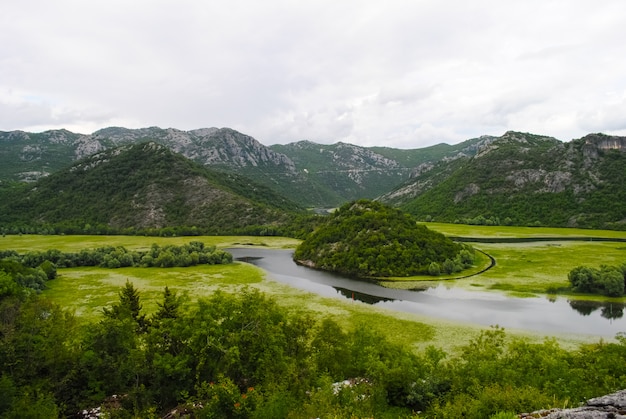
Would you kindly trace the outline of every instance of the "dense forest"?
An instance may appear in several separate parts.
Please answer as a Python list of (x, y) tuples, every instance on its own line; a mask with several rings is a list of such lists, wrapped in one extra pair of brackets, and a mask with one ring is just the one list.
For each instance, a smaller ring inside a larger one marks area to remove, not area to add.
[(119, 292), (119, 301), (104, 309), (99, 321), (83, 326), (75, 316), (17, 283), (10, 272), (0, 271), (0, 418), (51, 418), (72, 416), (80, 412), (105, 413), (114, 418), (153, 418), (186, 414), (201, 418), (333, 418), (337, 417), (416, 418), (514, 418), (513, 413), (557, 406), (574, 406), (585, 399), (620, 389), (626, 377), (626, 338), (620, 335), (615, 343), (598, 342), (567, 351), (551, 339), (539, 344), (507, 336), (504, 330), (495, 326), (450, 352), (432, 346), (419, 351), (394, 344), (362, 323), (345, 330), (334, 318), (314, 319), (303, 312), (282, 308), (271, 298), (255, 290), (242, 289), (236, 295), (218, 292), (193, 304), (166, 286), (156, 311), (148, 314), (143, 310), (140, 292), (129, 281)]
[(344, 205), (332, 214), (299, 245), (294, 254), (294, 260), (317, 268), (359, 277), (375, 277), (408, 276), (422, 274), (438, 275), (442, 273), (450, 274), (472, 266), (474, 259), (473, 251), (471, 247), (456, 243), (443, 235), (418, 224), (413, 217), (399, 210), (374, 201), (358, 200)]

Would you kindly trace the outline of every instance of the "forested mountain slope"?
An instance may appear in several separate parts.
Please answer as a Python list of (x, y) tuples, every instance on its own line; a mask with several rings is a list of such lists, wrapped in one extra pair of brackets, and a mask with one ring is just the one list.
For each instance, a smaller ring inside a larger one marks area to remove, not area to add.
[(90, 135), (75, 134), (65, 130), (54, 130), (35, 134), (18, 131), (0, 133), (0, 181), (33, 181), (57, 171), (88, 155), (123, 145), (153, 141), (205, 166), (244, 175), (288, 197), (304, 206), (333, 207), (347, 201), (365, 197), (373, 198), (387, 192), (408, 178), (415, 167), (427, 160), (437, 160), (475, 153), (477, 143), (483, 143), (486, 137), (468, 141), (454, 146), (443, 144), (422, 149), (404, 150), (381, 147), (366, 148), (344, 143), (325, 145), (302, 141), (286, 145), (265, 146), (249, 136), (227, 128), (210, 128), (187, 131), (154, 127), (138, 129), (111, 127), (97, 131)]
[(95, 154), (25, 187), (6, 191), (0, 205), (0, 225), (26, 224), (78, 226), (88, 231), (87, 224), (96, 232), (108, 229), (145, 229), (169, 227), (194, 227), (206, 233), (233, 232), (256, 226), (278, 225), (286, 220), (288, 213), (300, 209), (294, 203), (272, 191), (242, 176), (231, 173), (227, 174), (203, 167), (153, 142), (148, 142), (111, 149)]
[(86, 136), (62, 130), (34, 134), (17, 131), (0, 133), (0, 190), (6, 189), (9, 181), (33, 181), (49, 175), (89, 155), (122, 145), (154, 141), (208, 168), (246, 177), (304, 207), (335, 207), (349, 201), (363, 198), (378, 199), (406, 210), (423, 219), (484, 223), (626, 229), (626, 214), (621, 204), (626, 195), (625, 176), (626, 138), (594, 134), (566, 143), (550, 137), (517, 132), (507, 132), (502, 137), (484, 136), (453, 145), (441, 144), (419, 149), (405, 150), (382, 147), (364, 147), (343, 143), (327, 145), (304, 141), (267, 147), (251, 137), (228, 128), (211, 128), (186, 131), (153, 127), (138, 129), (111, 127)]
[(563, 226), (593, 228), (626, 228), (626, 159), (626, 138), (592, 134), (565, 144), (553, 138), (514, 132), (509, 132), (483, 145), (475, 156), (440, 161), (422, 165), (410, 181), (380, 198), (385, 202), (397, 205), (420, 218), (451, 222), (460, 221), (482, 223)]

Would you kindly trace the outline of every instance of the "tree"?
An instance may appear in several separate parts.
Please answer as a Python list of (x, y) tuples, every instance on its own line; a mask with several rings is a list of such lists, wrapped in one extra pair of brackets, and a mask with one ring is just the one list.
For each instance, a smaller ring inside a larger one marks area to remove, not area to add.
[(446, 259), (443, 263), (442, 267), (444, 272), (447, 274), (451, 274), (455, 272), (456, 270), (456, 266), (454, 262), (450, 259)]
[(622, 267), (604, 265), (600, 270), (584, 266), (579, 266), (575, 268), (568, 274), (568, 278), (574, 290), (582, 292), (599, 293), (609, 296), (620, 296), (624, 294), (625, 289), (624, 276)]
[(602, 267), (600, 274), (599, 283), (605, 295), (615, 297), (624, 295), (624, 278), (620, 270), (616, 267)]
[(5, 297), (18, 294), (20, 290), (20, 287), (10, 275), (3, 271), (0, 271), (0, 301)]
[(593, 292), (594, 290), (596, 281), (599, 276), (599, 272), (595, 269), (584, 266), (579, 266), (572, 269), (568, 275), (569, 281), (574, 289), (581, 292)]
[(48, 260), (44, 260), (39, 267), (47, 276), (48, 280), (51, 280), (56, 278), (57, 274), (56, 265)]
[(166, 286), (164, 290), (162, 303), (157, 302), (158, 310), (155, 314), (154, 317), (159, 320), (166, 319), (173, 319), (178, 317), (178, 311), (180, 307), (181, 303), (180, 299), (175, 292), (170, 291), (169, 287)]
[(104, 314), (108, 317), (116, 319), (123, 319), (129, 317), (133, 319), (141, 330), (145, 329), (146, 323), (145, 314), (140, 314), (142, 307), (139, 292), (136, 290), (131, 282), (127, 280), (125, 286), (119, 293), (119, 304), (113, 305), (110, 309), (106, 308), (103, 309)]

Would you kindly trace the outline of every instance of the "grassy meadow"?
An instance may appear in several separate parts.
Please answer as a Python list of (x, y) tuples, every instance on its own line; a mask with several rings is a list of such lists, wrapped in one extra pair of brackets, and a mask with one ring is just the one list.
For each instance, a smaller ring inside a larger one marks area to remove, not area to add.
[[(464, 279), (452, 281), (456, 286), (478, 287), (484, 290), (492, 290), (509, 291), (512, 295), (537, 294), (565, 294), (574, 298), (578, 297), (568, 291), (569, 284), (567, 275), (576, 266), (585, 265), (597, 268), (601, 265), (618, 265), (626, 262), (626, 243), (618, 242), (601, 242), (590, 240), (593, 238), (626, 239), (626, 232), (621, 231), (534, 227), (490, 226), (478, 226), (455, 224), (427, 223), (428, 227), (450, 236), (481, 238), (554, 238), (554, 241), (546, 241), (515, 243), (471, 243), (474, 248), (481, 250), (495, 258), (497, 266), (479, 275)], [(559, 241), (559, 237), (567, 240), (574, 237), (589, 238), (589, 241)]]
[(550, 237), (578, 237), (626, 238), (626, 232), (622, 231), (606, 230), (598, 230), (567, 228), (537, 227), (499, 226), (487, 226), (456, 224), (429, 222), (431, 223), (424, 223), (427, 227), (449, 236), (453, 236), (482, 238), (527, 238)]
[[(321, 318), (331, 316), (348, 329), (357, 324), (364, 323), (395, 341), (418, 348), (433, 345), (450, 349), (462, 345), (479, 333), (485, 327), (457, 323), (413, 314), (390, 311), (355, 301), (323, 297), (266, 279), (263, 271), (249, 264), (237, 262), (229, 265), (198, 266), (183, 268), (71, 268), (58, 270), (58, 278), (49, 282), (49, 289), (43, 293), (62, 306), (74, 311), (83, 322), (97, 321), (103, 308), (118, 301), (118, 292), (127, 280), (140, 290), (144, 308), (149, 313), (156, 310), (156, 302), (161, 300), (163, 289), (167, 286), (192, 302), (219, 290), (235, 293), (246, 287), (255, 288), (271, 296), (281, 305)], [(626, 243), (574, 241), (555, 242), (517, 243), (511, 244), (473, 243), (474, 247), (491, 255), (498, 261), (495, 267), (482, 274), (462, 279), (448, 279), (450, 284), (475, 289), (503, 292), (518, 296), (562, 291), (568, 285), (567, 274), (573, 267), (583, 264), (593, 266), (622, 263), (626, 260)], [(56, 249), (69, 252), (105, 246), (123, 246), (129, 249), (147, 249), (154, 243), (161, 245), (171, 244), (180, 245), (194, 240), (223, 248), (238, 246), (262, 246), (270, 248), (294, 248), (300, 241), (282, 237), (203, 236), (194, 237), (92, 236), (47, 236), (24, 235), (0, 237), (0, 249), (10, 249), (22, 252), (37, 250)], [(624, 232), (594, 232), (589, 230), (462, 226), (430, 223), (429, 227), (450, 235), (481, 237), (532, 237), (530, 230), (536, 235), (554, 237), (565, 236), (624, 237)], [(559, 343), (575, 345), (590, 340), (584, 336), (558, 336)], [(512, 336), (525, 336), (532, 340), (541, 340), (545, 337), (522, 331), (506, 330)], [(490, 261), (483, 256), (477, 263), (476, 271)]]

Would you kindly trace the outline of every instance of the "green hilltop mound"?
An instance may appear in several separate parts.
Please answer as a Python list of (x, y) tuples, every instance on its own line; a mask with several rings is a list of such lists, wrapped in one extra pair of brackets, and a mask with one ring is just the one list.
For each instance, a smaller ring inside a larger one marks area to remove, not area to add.
[(442, 234), (431, 230), (422, 225), (418, 225), (412, 216), (399, 210), (374, 201), (358, 200), (344, 205), (331, 215), (328, 220), (313, 232), (299, 246), (293, 255), (297, 263), (315, 268), (363, 278), (372, 277), (401, 277), (425, 274), (437, 275), (441, 272), (453, 273), (473, 264), (473, 253), (471, 249), (454, 242)]

